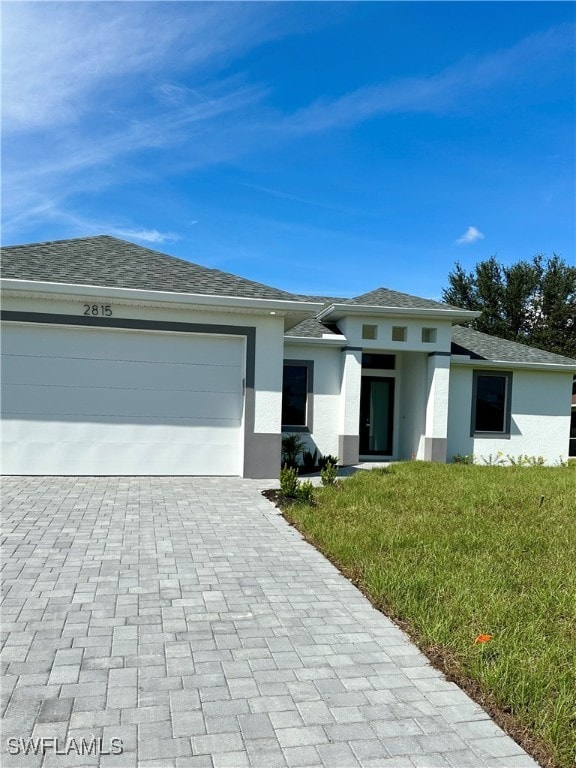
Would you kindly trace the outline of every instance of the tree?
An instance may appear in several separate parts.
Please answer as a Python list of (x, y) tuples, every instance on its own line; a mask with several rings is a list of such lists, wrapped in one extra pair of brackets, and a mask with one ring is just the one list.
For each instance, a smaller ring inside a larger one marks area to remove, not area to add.
[(474, 269), (467, 273), (458, 262), (448, 276), (449, 286), (443, 290), (442, 297), (445, 302), (467, 309), (480, 311), (481, 315), (475, 320), (468, 322), (469, 326), (480, 331), (571, 357), (576, 359), (576, 267), (569, 265), (557, 255), (547, 258), (539, 254), (530, 261), (520, 261), (510, 266), (500, 265), (494, 256), (477, 264)]

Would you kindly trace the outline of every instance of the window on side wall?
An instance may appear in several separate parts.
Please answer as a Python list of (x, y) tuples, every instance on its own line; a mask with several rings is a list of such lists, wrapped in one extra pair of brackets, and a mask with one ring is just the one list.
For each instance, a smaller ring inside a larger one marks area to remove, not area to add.
[(312, 383), (312, 363), (307, 361), (289, 361), (284, 364), (283, 373), (282, 406), (282, 428), (299, 428), (303, 430), (310, 429), (310, 403)]
[(473, 382), (472, 415), (472, 434), (476, 436), (510, 436), (512, 373), (490, 372), (475, 371)]

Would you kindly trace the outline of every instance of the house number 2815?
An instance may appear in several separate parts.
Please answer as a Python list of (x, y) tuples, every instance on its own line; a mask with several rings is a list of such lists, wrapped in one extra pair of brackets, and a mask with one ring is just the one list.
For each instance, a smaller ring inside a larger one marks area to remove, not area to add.
[(82, 306), (84, 306), (84, 310), (83, 314), (90, 316), (112, 316), (112, 310), (111, 305), (88, 304), (86, 303)]

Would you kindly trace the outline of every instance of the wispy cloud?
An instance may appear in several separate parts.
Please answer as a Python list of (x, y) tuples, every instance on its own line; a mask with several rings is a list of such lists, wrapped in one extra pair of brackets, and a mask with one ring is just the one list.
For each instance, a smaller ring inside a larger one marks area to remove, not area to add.
[(474, 226), (469, 226), (462, 236), (458, 238), (455, 242), (459, 245), (470, 244), (482, 239), (486, 236)]
[(560, 25), (540, 34), (528, 36), (512, 47), (481, 57), (470, 57), (438, 73), (418, 78), (400, 78), (392, 82), (363, 87), (332, 100), (320, 99), (286, 119), (283, 128), (302, 134), (322, 131), (330, 129), (351, 127), (378, 116), (402, 113), (426, 113), (439, 114), (447, 111), (466, 109), (476, 111), (475, 99), (488, 89), (529, 76), (543, 67), (544, 62), (559, 59), (573, 50), (574, 25)]
[(38, 158), (32, 169), (36, 179), (87, 170), (95, 166), (104, 166), (120, 158), (149, 149), (164, 149), (183, 139), (189, 139), (210, 124), (229, 113), (236, 113), (261, 98), (261, 91), (249, 87), (226, 93), (210, 100), (191, 104), (180, 104), (173, 108), (151, 110), (147, 113), (108, 127), (107, 131), (95, 141), (91, 141), (93, 130), (90, 126), (82, 126), (69, 136), (66, 145), (56, 144), (50, 157), (43, 159)]
[[(3, 208), (3, 229), (7, 234), (27, 220), (40, 218), (54, 206), (62, 209), (65, 200), (79, 193), (96, 193), (129, 179), (133, 182), (148, 181), (154, 176), (154, 168), (163, 150), (176, 149), (190, 141), (191, 146), (186, 155), (186, 162), (189, 168), (203, 166), (213, 161), (213, 151), (210, 147), (209, 133), (215, 121), (235, 112), (259, 96), (247, 90), (225, 95), (206, 103), (180, 107), (145, 116), (126, 125), (120, 125), (96, 140), (85, 127), (79, 129), (63, 144), (59, 141), (50, 144), (49, 153), (44, 142), (22, 143), (11, 157), (12, 162), (5, 161), (2, 182), (5, 190)], [(143, 166), (130, 162), (142, 152), (151, 153), (156, 158)], [(225, 153), (218, 153), (218, 159), (222, 159)]]
[[(228, 116), (232, 124), (242, 122), (236, 117), (264, 99), (267, 90), (258, 84), (245, 84), (241, 76), (218, 78), (217, 72), (229, 59), (280, 33), (274, 26), (275, 10), (261, 14), (243, 4), (233, 8), (197, 3), (170, 4), (171, 13), (166, 13), (160, 4), (120, 3), (13, 3), (4, 8), (4, 49), (3, 130), (5, 147), (3, 177), (4, 196), (3, 229), (7, 236), (25, 221), (39, 220), (53, 209), (63, 210), (65, 201), (80, 192), (96, 192), (108, 187), (160, 173), (177, 157), (181, 166), (195, 167), (210, 164), (238, 151), (237, 145), (215, 147), (214, 126), (224, 129)], [(138, 162), (142, 152), (149, 154), (145, 164)], [(166, 150), (172, 150), (171, 156), (160, 158)], [(186, 85), (178, 80), (185, 74)]]
[[(212, 3), (29, 3), (4, 3), (3, 77), (4, 191), (4, 233), (16, 232), (26, 222), (73, 213), (71, 200), (121, 185), (188, 172), (336, 128), (346, 128), (389, 113), (445, 112), (457, 108), (476, 109), (476, 95), (500, 83), (512, 82), (522, 72), (535, 70), (543, 59), (563, 56), (572, 41), (572, 28), (560, 27), (526, 39), (509, 49), (481, 58), (470, 59), (428, 77), (400, 79), (357, 89), (334, 99), (319, 100), (288, 115), (272, 105), (273, 84), (251, 82), (241, 70), (232, 78), (226, 66), (263, 43), (295, 32), (301, 18), (284, 10), (292, 4)], [(116, 230), (150, 243), (171, 237), (134, 221), (116, 222)], [(333, 208), (325, 203), (263, 187), (263, 192), (319, 207)], [(109, 231), (114, 231), (114, 221), (106, 221)]]
[[(139, 93), (147, 87), (153, 89), (157, 81), (190, 68), (207, 73), (255, 44), (276, 35), (272, 13), (259, 14), (241, 3), (231, 11), (218, 4), (190, 3), (171, 4), (170, 13), (166, 13), (158, 3), (9, 3), (4, 7), (3, 74), (3, 112), (4, 130), (43, 129), (52, 126), (73, 124), (85, 115), (98, 113), (104, 122), (117, 111), (119, 102), (127, 113), (131, 111), (129, 86)], [(177, 87), (170, 94), (165, 90), (165, 96), (175, 96)]]
[[(44, 221), (61, 226), (64, 225), (72, 235), (85, 236), (90, 235), (105, 234), (151, 244), (158, 244), (178, 241), (182, 239), (179, 234), (169, 231), (165, 232), (158, 229), (140, 226), (131, 226), (126, 222), (114, 217), (92, 217), (76, 214), (67, 209), (60, 206), (58, 200), (45, 200), (41, 204), (26, 213), (32, 220), (40, 218)], [(22, 215), (20, 223), (26, 220), (26, 215)]]
[(347, 215), (354, 216), (381, 218), (381, 214), (372, 213), (364, 209), (357, 208), (357, 209), (330, 204), (323, 200), (314, 199), (289, 192), (272, 188), (258, 184), (246, 182), (239, 182), (243, 187), (268, 195), (315, 208)]
[(159, 244), (169, 241), (176, 241), (182, 238), (173, 232), (161, 232), (156, 229), (120, 229), (113, 227), (109, 227), (105, 230), (114, 236), (131, 239), (146, 243)]

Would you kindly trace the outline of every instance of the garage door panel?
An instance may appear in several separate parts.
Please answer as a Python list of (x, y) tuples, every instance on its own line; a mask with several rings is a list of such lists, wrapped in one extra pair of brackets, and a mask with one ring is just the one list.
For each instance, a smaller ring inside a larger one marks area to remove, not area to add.
[(209, 413), (213, 419), (242, 418), (242, 404), (239, 392), (235, 396), (228, 393), (208, 392), (183, 392), (173, 391), (162, 395), (158, 390), (112, 389), (84, 387), (4, 386), (2, 390), (2, 405), (5, 416), (24, 415), (18, 409), (25, 399), (30, 416), (58, 416), (73, 415), (81, 418), (131, 416), (153, 419), (175, 419), (205, 416)]
[[(197, 446), (203, 437), (202, 433), (192, 434), (192, 442), (173, 443), (169, 445), (160, 443), (115, 443), (112, 451), (108, 443), (70, 443), (64, 470), (62, 464), (62, 445), (40, 442), (5, 444), (3, 448), (3, 465), (6, 461), (6, 455), (10, 454), (10, 462), (17, 465), (31, 464), (36, 468), (34, 474), (49, 475), (67, 474), (72, 475), (219, 475), (240, 474), (239, 455), (232, 444), (235, 430), (228, 434), (222, 430), (220, 442), (214, 442), (212, 434), (206, 443), (203, 452), (198, 456)], [(142, 467), (150, 467), (149, 471), (143, 473)], [(93, 471), (98, 466), (98, 472)]]
[[(150, 389), (162, 390), (205, 391), (214, 387), (214, 380), (218, 380), (218, 391), (239, 394), (242, 366), (222, 363), (218, 365), (182, 362), (164, 363), (152, 363), (117, 361), (89, 360), (77, 358), (41, 358), (18, 355), (4, 355), (4, 368), (3, 381), (4, 385), (28, 385), (32, 382), (46, 386), (57, 386), (104, 387)], [(36, 380), (40, 369), (42, 373), (42, 381)]]
[(194, 442), (207, 444), (212, 440), (222, 443), (222, 439), (215, 434), (215, 430), (223, 431), (225, 440), (229, 439), (232, 431), (237, 429), (237, 419), (194, 419), (170, 421), (164, 424), (143, 418), (135, 419), (78, 420), (72, 417), (57, 419), (33, 420), (29, 419), (7, 418), (3, 423), (3, 442), (10, 444), (21, 442), (30, 443), (76, 443), (80, 445), (95, 443), (105, 443), (112, 444), (122, 442), (142, 444), (146, 443), (157, 444), (169, 443), (188, 444)]
[(175, 333), (157, 333), (9, 324), (3, 327), (3, 390), (2, 471), (7, 474), (181, 474), (240, 475), (243, 404), (244, 339), (237, 337)]
[[(61, 326), (55, 327), (37, 326), (33, 335), (29, 331), (29, 326), (11, 326), (11, 331), (3, 340), (3, 354), (45, 357), (54, 357), (88, 359), (153, 362), (201, 362), (207, 364), (220, 364), (224, 361), (242, 366), (242, 347), (237, 338), (228, 338), (213, 334), (209, 336), (194, 335), (194, 349), (190, 345), (190, 334), (176, 333), (133, 332), (114, 329), (107, 330), (79, 328)], [(92, 335), (88, 341), (87, 334)]]

